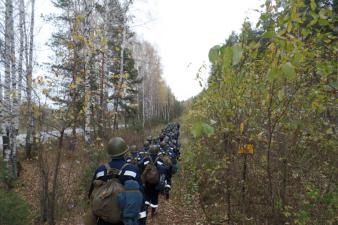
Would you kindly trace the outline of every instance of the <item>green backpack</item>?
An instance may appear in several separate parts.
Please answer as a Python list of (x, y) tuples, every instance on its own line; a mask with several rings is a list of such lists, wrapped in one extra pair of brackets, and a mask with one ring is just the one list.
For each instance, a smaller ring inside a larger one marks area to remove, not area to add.
[(166, 154), (162, 156), (162, 159), (164, 163), (167, 168), (171, 168), (173, 163), (172, 164), (172, 160), (171, 157), (167, 154)]
[(94, 189), (91, 196), (91, 209), (93, 214), (107, 222), (112, 223), (117, 223), (122, 221), (121, 214), (122, 213), (118, 203), (118, 199), (117, 197), (118, 193), (125, 191), (123, 186), (118, 179), (120, 172), (129, 164), (125, 164), (120, 170), (112, 168), (107, 164), (105, 165), (108, 175), (113, 175), (113, 179), (106, 182), (105, 181), (97, 180), (94, 181)]

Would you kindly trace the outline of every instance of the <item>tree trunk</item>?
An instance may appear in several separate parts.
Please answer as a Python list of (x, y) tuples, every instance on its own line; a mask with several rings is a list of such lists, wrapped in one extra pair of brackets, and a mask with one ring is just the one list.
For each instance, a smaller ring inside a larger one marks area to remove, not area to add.
[(121, 98), (122, 97), (123, 83), (124, 77), (123, 79), (124, 73), (124, 56), (125, 40), (126, 32), (124, 28), (123, 30), (122, 37), (122, 41), (120, 55), (120, 78), (117, 91), (117, 95), (115, 108), (114, 125), (114, 130), (117, 130), (118, 128), (118, 110)]
[(40, 174), (41, 183), (40, 200), (40, 220), (43, 224), (47, 221), (48, 217), (49, 195), (48, 197), (49, 189), (49, 170), (48, 166), (44, 157), (43, 146), (39, 144), (38, 151), (38, 163)]
[(269, 201), (269, 205), (271, 205), (272, 211), (272, 216), (274, 220), (275, 218), (275, 199), (274, 194), (273, 183), (272, 179), (273, 179), (272, 175), (271, 166), (271, 153), (272, 141), (274, 130), (274, 125), (272, 119), (272, 108), (274, 91), (274, 84), (271, 84), (270, 88), (270, 92), (269, 103), (267, 119), (268, 119), (268, 125), (267, 129), (268, 133), (268, 137), (267, 156), (267, 160), (266, 169), (268, 181), (268, 191), (269, 195), (268, 197)]
[(31, 16), (30, 34), (29, 47), (29, 51), (27, 67), (26, 80), (26, 84), (27, 106), (28, 120), (27, 127), (26, 142), (25, 146), (26, 156), (27, 159), (31, 159), (32, 143), (32, 136), (34, 128), (34, 120), (32, 106), (32, 84), (33, 62), (33, 56), (34, 34), (34, 25), (35, 17), (34, 19), (35, 5), (35, 0), (32, 0), (31, 11), (32, 9)]
[(142, 128), (146, 127), (145, 126), (145, 84), (146, 80), (144, 79), (146, 78), (144, 75), (142, 83)]
[(24, 33), (25, 15), (25, 9), (24, 0), (20, 0), (19, 5), (19, 36), (20, 34), (19, 39), (20, 44), (19, 47), (19, 54), (18, 73), (18, 99), (19, 103), (21, 103), (22, 85), (23, 73), (23, 69), (24, 43), (24, 38), (25, 40)]
[[(5, 136), (4, 135), (5, 128), (3, 126), (4, 121), (4, 117), (3, 113), (5, 109), (4, 103), (3, 100), (3, 88), (2, 79), (2, 75), (0, 72), (0, 136), (1, 134), (0, 138), (7, 137)], [(2, 43), (0, 40), (0, 49), (3, 49)], [(4, 157), (4, 147), (3, 149), (3, 159)], [(3, 144), (4, 146), (4, 141)]]
[(245, 210), (247, 208), (246, 201), (246, 184), (247, 168), (247, 154), (244, 154), (243, 164), (242, 179), (242, 203), (241, 201), (242, 205), (242, 213), (244, 214), (246, 213)]
[(10, 0), (6, 0), (5, 5), (6, 10), (5, 17), (5, 49), (4, 53), (5, 57), (4, 59), (5, 67), (4, 100), (4, 105), (3, 109), (6, 134), (3, 140), (8, 140), (8, 144), (4, 150), (4, 161), (8, 171), (8, 176), (10, 180), (15, 179), (17, 175), (16, 162), (16, 139), (18, 123), (18, 116), (17, 111), (18, 107), (16, 94), (15, 57), (15, 48), (14, 31), (13, 8), (13, 2)]
[(104, 114), (104, 88), (105, 68), (104, 70), (105, 62), (105, 55), (102, 51), (101, 69), (100, 78), (100, 84), (99, 93), (100, 103), (98, 117), (98, 134), (100, 138), (103, 138), (104, 130), (103, 122)]

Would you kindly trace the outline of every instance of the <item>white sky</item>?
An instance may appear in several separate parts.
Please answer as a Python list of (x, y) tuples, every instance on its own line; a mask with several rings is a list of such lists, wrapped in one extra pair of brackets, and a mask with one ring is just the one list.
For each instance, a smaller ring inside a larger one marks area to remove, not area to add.
[(162, 59), (164, 77), (174, 93), (179, 100), (185, 100), (199, 93), (201, 89), (196, 79), (196, 75), (199, 69), (203, 64), (208, 63), (208, 53), (210, 48), (218, 44), (223, 43), (233, 30), (237, 32), (240, 31), (242, 24), (247, 16), (255, 24), (259, 15), (253, 9), (258, 9), (262, 2), (261, 0), (146, 0), (140, 1), (135, 1), (135, 5), (132, 13), (136, 16), (134, 24), (142, 24), (151, 21), (143, 26), (135, 27), (135, 31), (144, 39), (149, 41), (157, 47)]
[[(196, 80), (196, 74), (201, 66), (208, 63), (208, 51), (213, 46), (224, 42), (224, 41), (233, 30), (239, 32), (246, 17), (249, 17), (252, 22), (256, 23), (258, 15), (254, 10), (259, 8), (263, 0), (136, 0), (131, 12), (135, 17), (132, 25), (139, 37), (152, 43), (157, 49), (162, 59), (163, 72), (163, 76), (171, 88), (178, 100), (185, 100), (199, 93), (201, 88)], [(37, 56), (39, 63), (47, 61), (48, 48), (45, 44), (54, 28), (50, 25), (46, 25), (42, 20), (40, 16), (42, 14), (47, 15), (53, 11), (53, 7), (49, 0), (37, 0), (37, 36), (36, 42)], [(208, 71), (204, 71), (204, 76), (207, 76)]]

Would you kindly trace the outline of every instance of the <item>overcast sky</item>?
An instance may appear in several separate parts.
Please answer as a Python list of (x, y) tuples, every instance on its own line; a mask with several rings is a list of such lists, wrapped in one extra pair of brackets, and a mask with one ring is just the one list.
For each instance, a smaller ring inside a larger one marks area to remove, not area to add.
[(208, 55), (209, 49), (213, 46), (224, 42), (226, 38), (233, 30), (239, 32), (246, 17), (256, 23), (258, 15), (254, 10), (259, 8), (263, 1), (259, 0), (145, 0), (136, 2), (132, 13), (136, 15), (134, 25), (146, 23), (146, 25), (134, 27), (135, 31), (144, 39), (149, 41), (157, 47), (162, 59), (164, 78), (170, 86), (176, 97), (180, 100), (184, 100), (199, 93), (201, 89), (195, 78), (199, 68), (204, 64), (208, 63)]
[[(139, 37), (152, 43), (157, 49), (162, 59), (163, 72), (163, 76), (171, 88), (176, 97), (180, 100), (185, 100), (199, 93), (201, 88), (196, 80), (196, 75), (200, 67), (206, 64), (208, 67), (208, 52), (211, 47), (217, 44), (223, 43), (226, 38), (233, 30), (239, 32), (242, 24), (247, 16), (256, 24), (258, 14), (253, 10), (258, 8), (262, 4), (262, 0), (136, 0), (131, 12), (134, 16), (132, 27)], [(48, 48), (45, 44), (54, 28), (50, 25), (44, 23), (39, 15), (44, 14), (48, 14), (55, 10), (49, 0), (37, 0), (37, 50), (38, 54), (37, 59), (40, 63), (47, 60)], [(204, 77), (209, 72), (204, 69)]]

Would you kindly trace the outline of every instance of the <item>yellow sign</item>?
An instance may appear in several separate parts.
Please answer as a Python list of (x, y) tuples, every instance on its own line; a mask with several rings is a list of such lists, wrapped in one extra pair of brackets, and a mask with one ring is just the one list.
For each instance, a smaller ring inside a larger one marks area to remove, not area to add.
[(239, 154), (253, 154), (254, 152), (254, 148), (253, 144), (247, 144), (243, 146), (240, 146), (239, 150)]

